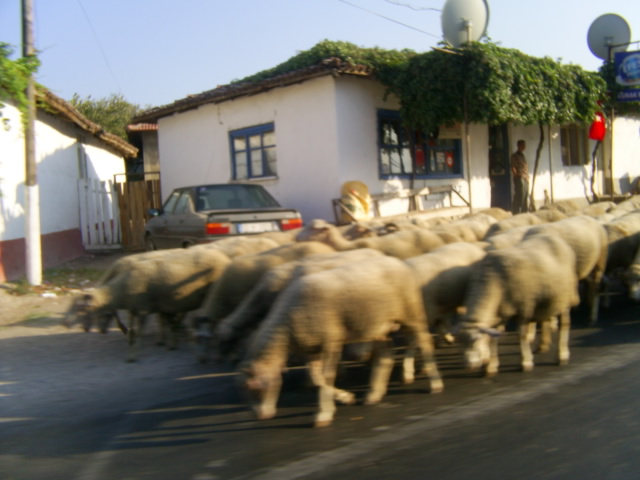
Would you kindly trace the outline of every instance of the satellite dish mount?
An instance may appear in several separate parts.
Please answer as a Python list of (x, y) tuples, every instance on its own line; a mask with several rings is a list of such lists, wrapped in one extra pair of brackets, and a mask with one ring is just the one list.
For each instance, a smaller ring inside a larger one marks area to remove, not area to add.
[(447, 0), (443, 8), (441, 16), (441, 24), (444, 37), (451, 45), (457, 48), (465, 44), (473, 41), (477, 41), (485, 35), (489, 19), (489, 8), (486, 0)]

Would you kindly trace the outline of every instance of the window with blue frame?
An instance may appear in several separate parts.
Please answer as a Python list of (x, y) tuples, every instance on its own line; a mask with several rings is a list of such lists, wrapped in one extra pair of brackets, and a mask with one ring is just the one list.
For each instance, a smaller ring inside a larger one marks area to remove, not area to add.
[(273, 123), (272, 123), (231, 131), (230, 134), (231, 158), (234, 180), (240, 180), (253, 179), (265, 177), (272, 177), (277, 175), (277, 161), (275, 128)]
[(438, 131), (427, 134), (417, 131), (411, 131), (403, 125), (399, 112), (388, 110), (378, 110), (378, 119), (379, 166), (381, 177), (385, 178), (390, 176), (424, 178), (457, 177), (462, 176), (461, 140), (456, 138), (439, 138)]

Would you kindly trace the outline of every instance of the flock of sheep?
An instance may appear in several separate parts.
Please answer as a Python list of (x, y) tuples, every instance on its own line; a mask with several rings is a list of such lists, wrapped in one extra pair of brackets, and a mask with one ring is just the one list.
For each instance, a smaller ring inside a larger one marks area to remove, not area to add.
[(434, 339), (459, 343), (466, 367), (494, 375), (498, 372), (498, 337), (508, 322), (519, 330), (522, 370), (527, 371), (534, 367), (532, 344), (540, 331), (539, 351), (549, 350), (556, 330), (558, 364), (569, 362), (570, 310), (583, 301), (589, 310), (589, 323), (596, 323), (601, 295), (606, 301), (611, 277), (623, 279), (633, 300), (640, 300), (640, 197), (631, 197), (621, 203), (560, 202), (537, 212), (514, 215), (494, 207), (459, 219), (403, 219), (390, 223), (372, 222), (341, 227), (316, 219), (297, 231), (231, 238), (196, 247), (134, 254), (114, 262), (97, 287), (74, 298), (64, 320), (68, 326), (80, 322), (88, 332), (95, 324), (104, 333), (114, 318), (129, 340), (128, 361), (136, 360), (145, 318), (153, 313), (159, 318), (163, 340), (175, 349), (180, 328), (189, 328), (201, 362), (212, 356), (236, 360), (256, 416), (263, 420), (274, 416), (282, 382), (282, 373), (293, 356), (305, 359), (311, 380), (319, 392), (319, 406), (314, 425), (323, 427), (333, 421), (336, 401), (348, 404), (356, 401), (354, 394), (335, 387), (336, 373), (346, 347), (371, 360), (370, 386), (363, 402), (374, 405), (384, 397), (395, 360), (389, 337), (401, 335), (406, 346), (401, 366), (403, 382), (413, 382), (418, 354), (422, 373), (428, 377), (432, 394), (444, 388), (434, 356)]

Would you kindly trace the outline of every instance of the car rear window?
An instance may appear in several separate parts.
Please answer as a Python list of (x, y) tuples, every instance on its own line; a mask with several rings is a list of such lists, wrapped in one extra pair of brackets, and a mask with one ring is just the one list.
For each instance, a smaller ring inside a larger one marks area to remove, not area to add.
[(280, 207), (279, 203), (269, 194), (267, 190), (260, 186), (246, 185), (235, 185), (214, 185), (198, 187), (197, 192), (196, 207), (196, 211), (234, 209), (247, 209), (276, 208)]

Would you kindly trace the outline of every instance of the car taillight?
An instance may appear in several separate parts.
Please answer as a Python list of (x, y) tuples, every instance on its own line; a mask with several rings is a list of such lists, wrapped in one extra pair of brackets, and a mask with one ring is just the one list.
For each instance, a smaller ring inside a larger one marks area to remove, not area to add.
[(206, 223), (205, 230), (206, 234), (211, 235), (216, 235), (229, 234), (231, 230), (231, 223)]
[(285, 219), (281, 220), (281, 227), (283, 231), (285, 231), (300, 228), (304, 225), (301, 218), (295, 218), (293, 219)]

